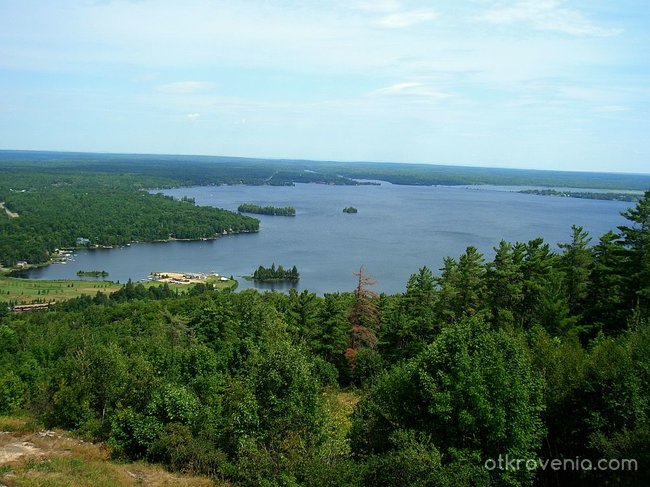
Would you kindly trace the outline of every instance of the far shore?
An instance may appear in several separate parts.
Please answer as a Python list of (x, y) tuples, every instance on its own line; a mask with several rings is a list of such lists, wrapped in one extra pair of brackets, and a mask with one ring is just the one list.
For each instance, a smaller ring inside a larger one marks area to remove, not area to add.
[[(150, 240), (142, 241), (132, 241), (126, 244), (112, 245), (100, 245), (82, 246), (66, 247), (59, 250), (63, 251), (92, 250), (101, 250), (123, 248), (132, 244), (149, 243), (165, 243), (178, 241), (184, 242), (212, 241), (225, 236), (243, 234), (256, 233), (260, 230), (250, 231), (252, 230), (243, 230), (238, 232), (227, 232), (209, 237), (186, 239), (171, 237), (167, 239)], [(56, 255), (52, 255), (48, 261), (37, 264), (28, 263), (20, 266), (6, 267), (0, 266), (0, 275), (10, 276), (14, 276), (23, 272), (35, 269), (47, 267), (52, 264), (61, 262), (56, 259)]]

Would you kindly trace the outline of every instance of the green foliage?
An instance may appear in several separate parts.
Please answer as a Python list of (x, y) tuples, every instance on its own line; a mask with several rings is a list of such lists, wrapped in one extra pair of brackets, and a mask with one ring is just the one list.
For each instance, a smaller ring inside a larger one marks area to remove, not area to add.
[(267, 268), (260, 266), (253, 272), (253, 279), (259, 281), (297, 281), (301, 278), (295, 265), (290, 269), (285, 269), (281, 264), (276, 268), (274, 262), (271, 267)]
[[(526, 458), (532, 457), (540, 445), (544, 430), (540, 415), (543, 409), (542, 396), (542, 379), (532, 370), (525, 346), (517, 336), (512, 336), (502, 331), (492, 331), (478, 319), (463, 321), (443, 330), (439, 337), (418, 357), (394, 368), (376, 384), (356, 412), (352, 438), (355, 450), (362, 453), (395, 455), (395, 449), (391, 439), (397, 433), (411, 431), (430, 439), (430, 445), (438, 450), (447, 458), (462, 458), (472, 462), (477, 469), (487, 458), (495, 458), (500, 454)], [(527, 472), (495, 472), (493, 482), (507, 484), (513, 481), (529, 484), (532, 479)]]
[[(18, 218), (0, 219), (0, 263), (10, 267), (22, 260), (34, 265), (47, 262), (55, 249), (85, 246), (114, 246), (136, 241), (152, 241), (178, 239), (214, 238), (224, 233), (257, 231), (259, 222), (255, 219), (217, 208), (196, 206), (188, 201), (177, 201), (161, 194), (150, 194), (140, 188), (150, 180), (115, 175), (99, 174), (93, 177), (75, 172), (26, 174), (21, 171), (4, 172), (0, 190), (6, 203), (19, 214)], [(9, 191), (18, 188), (25, 191)]]
[[(410, 277), (404, 293), (381, 297), (370, 289), (372, 281), (361, 268), (354, 292), (319, 295), (307, 291), (286, 293), (226, 292), (206, 287), (182, 296), (166, 287), (149, 288), (129, 282), (115, 294), (75, 299), (42, 312), (10, 313), (0, 318), (0, 414), (28, 411), (48, 426), (74, 429), (82, 437), (108, 442), (116, 456), (161, 462), (175, 470), (207, 474), (232, 485), (531, 485), (644, 485), (650, 453), (650, 332), (646, 302), (648, 228), (644, 201), (624, 214), (630, 222), (617, 233), (605, 234), (593, 248), (586, 233), (578, 226), (556, 254), (540, 239), (512, 244), (501, 242), (489, 263), (472, 247), (457, 259), (447, 258), (439, 277), (424, 267)], [(550, 471), (487, 471), (483, 462), (506, 454), (519, 459), (632, 458), (639, 462), (639, 472)], [(351, 384), (362, 386), (359, 390), (337, 390)]]
[(10, 372), (5, 372), (0, 375), (0, 415), (10, 414), (19, 410), (23, 404), (24, 398), (25, 388), (20, 377), (13, 372), (9, 371)]
[(155, 418), (137, 412), (131, 409), (125, 409), (117, 412), (111, 422), (110, 444), (116, 454), (135, 459), (140, 459), (146, 457), (148, 451), (158, 440), (164, 430), (164, 425)]

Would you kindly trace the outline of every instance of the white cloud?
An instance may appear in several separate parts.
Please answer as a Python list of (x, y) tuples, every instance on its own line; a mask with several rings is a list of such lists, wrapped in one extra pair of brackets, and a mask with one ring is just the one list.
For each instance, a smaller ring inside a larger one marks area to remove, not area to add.
[(187, 119), (191, 121), (195, 121), (199, 119), (201, 115), (200, 113), (195, 112), (193, 113), (189, 113), (186, 115)]
[(597, 25), (583, 15), (579, 10), (564, 8), (562, 0), (525, 0), (515, 2), (510, 6), (491, 9), (478, 18), (486, 22), (497, 24), (527, 23), (537, 30), (554, 31), (576, 36), (589, 36), (604, 37), (619, 34), (619, 30), (605, 28)]
[(404, 28), (433, 20), (439, 17), (438, 13), (429, 9), (425, 9), (421, 10), (417, 10), (398, 12), (387, 15), (381, 18), (375, 22), (375, 25), (380, 27), (393, 29)]
[(187, 94), (203, 92), (211, 90), (216, 86), (214, 83), (203, 81), (184, 81), (182, 82), (177, 82), (161, 85), (156, 88), (156, 90), (164, 93), (177, 94)]
[(449, 98), (453, 95), (438, 91), (431, 87), (425, 84), (417, 82), (405, 82), (396, 84), (376, 90), (370, 93), (371, 96), (393, 96), (419, 98), (424, 99), (438, 101)]

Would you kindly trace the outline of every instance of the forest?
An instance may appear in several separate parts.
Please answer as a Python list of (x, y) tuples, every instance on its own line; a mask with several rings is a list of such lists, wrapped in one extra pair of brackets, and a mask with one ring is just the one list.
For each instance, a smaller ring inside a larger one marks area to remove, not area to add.
[(263, 206), (252, 204), (242, 204), (238, 206), (238, 211), (248, 213), (269, 215), (282, 216), (295, 216), (296, 212), (294, 207), (285, 207)]
[(198, 185), (240, 184), (253, 185), (292, 185), (296, 183), (311, 183), (345, 185), (371, 184), (378, 180), (407, 185), (495, 185), (561, 187), (643, 191), (650, 187), (650, 176), (646, 174), (605, 173), (470, 167), (447, 165), (370, 162), (345, 162), (249, 158), (214, 156), (81, 153), (24, 151), (0, 151), (0, 173), (14, 172), (43, 173), (84, 173), (90, 175), (127, 175), (136, 180), (156, 182), (145, 187), (172, 187)]
[[(200, 286), (186, 296), (129, 283), (118, 292), (68, 300), (47, 311), (14, 314), (0, 307), (0, 414), (29, 414), (49, 427), (65, 428), (86, 439), (106, 442), (115, 459), (135, 459), (164, 464), (172, 471), (201, 473), (221, 484), (248, 486), (540, 486), (647, 485), (650, 458), (650, 190), (636, 206), (624, 212), (626, 224), (598, 238), (575, 226), (569, 241), (560, 243), (557, 252), (540, 238), (525, 242), (501, 242), (489, 261), (471, 246), (460, 256), (446, 258), (439, 273), (423, 267), (410, 277), (403, 293), (388, 295), (374, 293), (369, 269), (360, 268), (351, 278), (350, 291), (318, 296), (306, 290), (299, 292), (217, 291)], [(603, 469), (499, 468), (497, 460), (504, 456), (522, 460), (629, 459), (636, 469)]]
[(1, 212), (0, 217), (0, 266), (11, 267), (21, 260), (33, 265), (47, 263), (55, 249), (67, 248), (116, 246), (138, 241), (163, 241), (173, 239), (190, 239), (213, 238), (226, 233), (253, 232), (258, 231), (259, 221), (253, 218), (217, 208), (197, 206), (190, 199), (178, 200), (159, 194), (151, 194), (143, 188), (156, 186), (164, 180), (125, 174), (117, 175), (60, 171), (35, 173), (22, 169), (15, 171), (5, 170), (0, 181), (0, 201), (18, 216), (11, 218)]

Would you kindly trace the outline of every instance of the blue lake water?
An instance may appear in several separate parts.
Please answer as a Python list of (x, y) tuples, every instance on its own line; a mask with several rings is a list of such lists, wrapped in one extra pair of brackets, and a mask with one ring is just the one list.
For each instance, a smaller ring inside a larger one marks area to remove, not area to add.
[[(28, 277), (46, 279), (76, 279), (77, 270), (107, 270), (111, 281), (144, 280), (152, 271), (212, 272), (237, 277), (250, 274), (260, 265), (268, 266), (272, 263), (298, 267), (302, 278), (296, 287), (320, 293), (354, 289), (355, 279), (352, 273), (362, 265), (377, 281), (376, 290), (390, 293), (403, 291), (409, 275), (425, 265), (437, 272), (445, 256), (457, 257), (471, 244), (490, 258), (499, 240), (524, 241), (540, 236), (553, 245), (569, 240), (571, 224), (581, 225), (590, 232), (595, 243), (600, 235), (625, 222), (619, 214), (633, 203), (539, 196), (511, 192), (451, 187), (400, 186), (382, 182), (381, 186), (334, 186), (299, 184), (293, 187), (251, 186), (218, 186), (182, 188), (163, 191), (169, 195), (194, 197), (198, 205), (210, 205), (235, 211), (241, 203), (296, 207), (296, 217), (255, 215), (261, 220), (260, 233), (227, 236), (211, 241), (134, 244), (124, 248), (78, 251), (74, 261), (31, 271)], [(358, 214), (346, 214), (341, 211), (346, 206), (356, 206)], [(240, 279), (240, 288), (253, 287), (253, 283)]]

